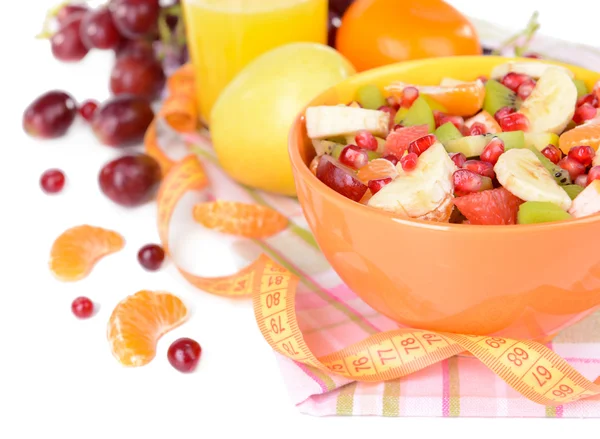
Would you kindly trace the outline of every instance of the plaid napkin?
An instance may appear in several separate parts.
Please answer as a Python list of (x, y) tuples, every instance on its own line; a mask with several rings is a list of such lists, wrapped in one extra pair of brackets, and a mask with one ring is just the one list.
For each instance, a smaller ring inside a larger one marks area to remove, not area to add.
[[(318, 416), (348, 415), (464, 417), (600, 417), (600, 400), (581, 401), (557, 407), (546, 407), (536, 404), (521, 396), (473, 357), (457, 356), (401, 379), (378, 383), (355, 382), (293, 361), (275, 353), (292, 401), (302, 413)], [(272, 207), (289, 217), (292, 225), (284, 232), (265, 240), (245, 242), (238, 250), (247, 260), (264, 252), (299, 277), (296, 310), (300, 327), (307, 343), (317, 357), (329, 354), (378, 332), (397, 328), (398, 324), (373, 310), (344, 285), (320, 252), (296, 200), (249, 189), (233, 182), (218, 165), (207, 132), (184, 134), (185, 141), (204, 163), (211, 180), (211, 198), (260, 203)], [(549, 346), (588, 379), (595, 380), (600, 370), (600, 312), (559, 334)], [(561, 60), (600, 71), (600, 50), (548, 38), (536, 37), (530, 49), (549, 58)], [(181, 147), (181, 137), (169, 131), (168, 125), (158, 119), (157, 131), (162, 149), (173, 159), (181, 158), (185, 151)], [(492, 48), (510, 34), (489, 23), (474, 20), (484, 44)]]

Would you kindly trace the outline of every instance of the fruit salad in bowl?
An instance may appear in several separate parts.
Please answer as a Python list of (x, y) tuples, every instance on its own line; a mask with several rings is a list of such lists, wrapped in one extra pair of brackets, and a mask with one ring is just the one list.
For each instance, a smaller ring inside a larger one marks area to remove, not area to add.
[(357, 73), (314, 98), (298, 116), (289, 134), (289, 152), (298, 197), (308, 224), (323, 254), (345, 284), (372, 308), (405, 326), (428, 330), (491, 335), (544, 341), (600, 308), (600, 258), (594, 237), (600, 229), (598, 167), (600, 163), (597, 83), (600, 73), (557, 62), (490, 56), (465, 56), (410, 61)]
[(389, 212), (401, 218), (474, 225), (512, 225), (562, 221), (600, 213), (600, 156), (595, 155), (600, 142), (600, 81), (591, 88), (568, 67), (539, 61), (507, 61), (494, 67), (489, 74), (467, 81), (443, 76), (436, 86), (392, 80), (382, 87), (370, 82), (357, 88), (352, 100), (344, 104), (309, 106), (305, 112), (306, 130), (314, 148), (315, 155), (309, 168), (323, 184), (352, 201)]

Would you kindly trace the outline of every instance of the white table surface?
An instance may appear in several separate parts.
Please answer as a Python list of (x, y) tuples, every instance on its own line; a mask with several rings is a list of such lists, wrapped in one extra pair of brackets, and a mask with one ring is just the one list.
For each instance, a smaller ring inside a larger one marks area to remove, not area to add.
[[(85, 125), (79, 121), (66, 138), (50, 142), (35, 141), (21, 131), (21, 114), (27, 103), (50, 88), (68, 89), (78, 100), (106, 98), (111, 55), (104, 53), (91, 53), (82, 64), (66, 65), (53, 59), (47, 43), (34, 40), (46, 10), (54, 0), (25, 0), (6, 3), (0, 29), (3, 60), (0, 76), (3, 84), (1, 115), (3, 165), (0, 174), (1, 201), (0, 270), (3, 281), (0, 296), (0, 439), (44, 438), (54, 434), (60, 438), (241, 437), (257, 432), (261, 438), (334, 437), (355, 438), (424, 436), (460, 433), (463, 437), (519, 438), (529, 434), (555, 436), (597, 433), (600, 422), (594, 420), (398, 418), (317, 418), (300, 415), (288, 398), (272, 352), (257, 330), (249, 301), (236, 304), (198, 291), (184, 282), (169, 262), (159, 273), (144, 272), (136, 262), (136, 250), (146, 243), (158, 241), (153, 205), (130, 211), (117, 208), (100, 194), (95, 178), (101, 164), (118, 155), (118, 151), (99, 145)], [(139, 369), (123, 369), (109, 353), (104, 328), (113, 306), (126, 295), (144, 288), (169, 290), (183, 297), (193, 308), (193, 317), (187, 324), (164, 336), (158, 346), (157, 360)], [(495, 2), (465, 0), (451, 2), (476, 17), (503, 22), (516, 29), (525, 24), (535, 6), (539, 11), (544, 33), (592, 44), (599, 40), (595, 27), (599, 8), (593, 1), (568, 1), (568, 12), (563, 2), (502, 0)], [(71, 285), (55, 281), (47, 268), (48, 251), (54, 238), (67, 227), (86, 222), (117, 229), (126, 237), (126, 249), (104, 260), (87, 279)], [(201, 343), (204, 353), (196, 373), (189, 375), (178, 374), (165, 359), (170, 342), (181, 336), (191, 336)], [(61, 167), (68, 177), (65, 191), (57, 196), (45, 196), (38, 187), (39, 175), (49, 167)], [(71, 315), (70, 303), (77, 295), (87, 295), (102, 305), (97, 315), (86, 321), (79, 321)]]

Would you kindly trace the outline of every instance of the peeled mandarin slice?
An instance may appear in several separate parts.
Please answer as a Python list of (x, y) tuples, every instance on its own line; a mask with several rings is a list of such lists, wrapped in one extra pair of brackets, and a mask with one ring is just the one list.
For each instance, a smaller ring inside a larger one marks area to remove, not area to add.
[(268, 237), (280, 232), (288, 226), (289, 221), (285, 216), (274, 210), (265, 206), (254, 204), (248, 204), (239, 202), (218, 200), (218, 201), (202, 203), (196, 205), (193, 211), (194, 219), (205, 227), (221, 232), (251, 238), (258, 239)]
[(385, 89), (397, 98), (401, 97), (402, 91), (405, 87), (411, 86), (417, 88), (421, 94), (427, 95), (445, 107), (448, 114), (463, 116), (470, 116), (476, 113), (482, 108), (485, 95), (485, 90), (483, 82), (479, 79), (469, 82), (445, 82), (449, 85), (429, 86), (407, 84), (400, 82), (395, 82), (391, 84)]
[(157, 343), (161, 336), (185, 322), (188, 316), (188, 310), (182, 301), (176, 296), (167, 292), (157, 292), (142, 290), (133, 295), (127, 297), (117, 304), (110, 317), (107, 329), (107, 336), (113, 355), (122, 365), (136, 367), (146, 365), (155, 357)]
[(124, 240), (121, 235), (116, 232), (102, 228), (88, 225), (80, 225), (69, 229), (62, 233), (54, 242), (51, 249), (49, 265), (52, 272), (57, 278), (63, 281), (76, 281), (86, 277), (101, 258), (122, 249), (124, 245)]
[(357, 177), (362, 182), (366, 184), (368, 181), (373, 180), (391, 177), (393, 179), (399, 175), (396, 167), (389, 160), (380, 158), (382, 159), (375, 159), (369, 162), (365, 166), (358, 170)]
[(573, 146), (582, 146), (586, 145), (591, 147), (597, 151), (600, 145), (600, 123), (595, 123), (591, 124), (584, 124), (563, 133), (559, 138), (559, 147), (566, 155)]

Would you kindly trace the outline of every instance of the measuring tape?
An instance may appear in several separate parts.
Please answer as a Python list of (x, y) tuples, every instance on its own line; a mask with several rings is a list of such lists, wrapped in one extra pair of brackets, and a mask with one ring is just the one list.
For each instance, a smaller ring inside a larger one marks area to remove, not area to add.
[[(274, 350), (295, 361), (357, 381), (381, 382), (403, 377), (465, 351), (469, 352), (518, 392), (534, 402), (548, 406), (555, 406), (600, 395), (600, 378), (594, 383), (585, 378), (558, 355), (543, 345), (532, 341), (522, 341), (499, 337), (468, 335), (408, 329), (399, 329), (375, 334), (360, 342), (328, 355), (318, 358), (311, 352), (299, 328), (295, 310), (295, 294), (299, 278), (264, 254), (247, 267), (232, 275), (214, 278), (199, 277), (179, 268), (184, 278), (197, 287), (211, 293), (231, 297), (252, 297), (255, 316), (262, 335)], [(209, 183), (203, 166), (194, 154), (172, 165), (163, 181), (157, 198), (159, 235), (165, 250), (169, 255), (168, 236), (170, 221), (177, 203), (186, 192), (204, 190)]]

